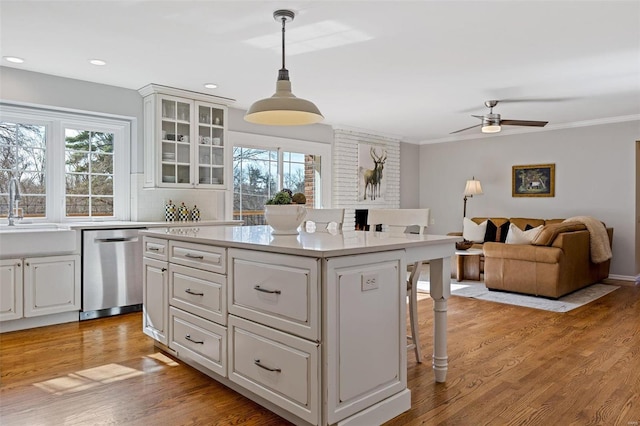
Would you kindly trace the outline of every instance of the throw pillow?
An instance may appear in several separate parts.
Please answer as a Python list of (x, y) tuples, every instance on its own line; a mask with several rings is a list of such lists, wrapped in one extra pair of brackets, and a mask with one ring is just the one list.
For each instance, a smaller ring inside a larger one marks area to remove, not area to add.
[(465, 217), (463, 220), (463, 238), (466, 240), (472, 241), (476, 243), (483, 243), (485, 238), (487, 224), (486, 220), (480, 224), (477, 224), (470, 219)]
[(505, 243), (510, 244), (531, 244), (535, 238), (542, 229), (543, 225), (536, 227), (526, 231), (523, 231), (514, 224), (510, 224), (508, 234)]
[(494, 220), (489, 219), (487, 225), (485, 237), (483, 242), (499, 242), (504, 243), (506, 239), (510, 223), (511, 222), (507, 221), (498, 226), (492, 221)]
[(493, 221), (489, 219), (487, 222), (486, 232), (484, 238), (484, 242), (496, 242), (497, 238), (497, 232), (498, 228)]
[(510, 225), (510, 221), (508, 221), (504, 223), (499, 227), (500, 232), (499, 237), (500, 242), (505, 243)]

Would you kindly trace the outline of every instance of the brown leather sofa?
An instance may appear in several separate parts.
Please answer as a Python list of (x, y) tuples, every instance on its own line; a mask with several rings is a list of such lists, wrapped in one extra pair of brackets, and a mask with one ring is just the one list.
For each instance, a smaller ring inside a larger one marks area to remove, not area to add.
[[(491, 290), (502, 290), (552, 298), (557, 298), (607, 278), (609, 274), (610, 260), (597, 264), (592, 262), (590, 256), (590, 236), (584, 224), (577, 222), (563, 222), (563, 219), (501, 218), (471, 218), (474, 222), (479, 224), (488, 219), (496, 226), (495, 241), (486, 241), (482, 244), (474, 244), (474, 248), (482, 248), (484, 253), (480, 268), (484, 273), (485, 285)], [(523, 231), (529, 224), (532, 228), (543, 224), (542, 230), (531, 244), (506, 244), (502, 242), (508, 229), (507, 222), (513, 223)], [(606, 228), (611, 246), (613, 235), (613, 228)]]

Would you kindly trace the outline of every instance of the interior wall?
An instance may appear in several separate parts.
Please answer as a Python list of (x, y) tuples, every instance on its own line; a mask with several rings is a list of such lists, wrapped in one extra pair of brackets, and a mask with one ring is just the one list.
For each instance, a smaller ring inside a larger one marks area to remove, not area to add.
[[(566, 218), (579, 215), (594, 216), (614, 228), (611, 274), (630, 277), (636, 274), (636, 200), (634, 184), (636, 177), (635, 142), (640, 134), (640, 120), (573, 128), (532, 132), (514, 135), (503, 135), (449, 143), (422, 145), (420, 151), (420, 207), (429, 207), (435, 223), (429, 229), (429, 233), (438, 234), (462, 230), (463, 191), (466, 180), (474, 176), (481, 181), (484, 194), (468, 199), (467, 216), (533, 217), (538, 218)], [(512, 197), (512, 165), (542, 164), (555, 163), (555, 197)]]
[(420, 203), (419, 196), (419, 183), (420, 147), (419, 145), (408, 143), (400, 143), (400, 208), (419, 208)]
[(0, 66), (0, 99), (4, 101), (12, 101), (22, 103), (115, 115), (129, 118), (133, 120), (131, 144), (131, 173), (143, 172), (142, 153), (142, 144), (136, 141), (143, 141), (143, 105), (142, 98), (137, 91), (123, 88), (22, 70)]
[(636, 208), (635, 212), (636, 216), (635, 231), (636, 231), (635, 246), (635, 254), (636, 252), (635, 262), (636, 284), (640, 284), (640, 139), (634, 144), (636, 145), (635, 184), (635, 202)]

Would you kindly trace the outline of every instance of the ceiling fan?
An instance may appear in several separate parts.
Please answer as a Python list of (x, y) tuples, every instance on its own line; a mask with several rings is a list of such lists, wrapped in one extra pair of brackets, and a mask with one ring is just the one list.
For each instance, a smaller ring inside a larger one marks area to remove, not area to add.
[(471, 115), (474, 117), (481, 119), (483, 123), (452, 132), (449, 134), (454, 134), (477, 127), (482, 127), (482, 133), (493, 133), (500, 132), (502, 125), (530, 126), (539, 127), (544, 127), (549, 121), (515, 120), (507, 119), (501, 119), (500, 114), (493, 113), (493, 108), (501, 101), (497, 100), (489, 100), (484, 102), (485, 106), (490, 109), (489, 113), (484, 115)]

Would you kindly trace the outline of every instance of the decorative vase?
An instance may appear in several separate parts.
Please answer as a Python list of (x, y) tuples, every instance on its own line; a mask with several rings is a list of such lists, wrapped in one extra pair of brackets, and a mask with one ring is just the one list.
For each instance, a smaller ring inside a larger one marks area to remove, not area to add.
[(273, 228), (272, 235), (294, 235), (298, 234), (298, 227), (300, 226), (306, 215), (306, 208), (300, 204), (290, 204), (288, 205), (265, 205), (265, 217), (267, 224)]

